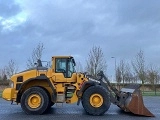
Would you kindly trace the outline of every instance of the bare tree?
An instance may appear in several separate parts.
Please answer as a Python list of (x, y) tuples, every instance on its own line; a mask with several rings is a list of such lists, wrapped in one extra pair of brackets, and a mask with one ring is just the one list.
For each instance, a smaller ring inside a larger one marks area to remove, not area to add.
[(123, 87), (124, 85), (125, 76), (126, 74), (125, 75), (126, 69), (126, 65), (124, 61), (125, 60), (121, 60), (119, 65), (119, 69), (121, 74), (121, 78), (123, 83)]
[(101, 71), (104, 71), (105, 72), (107, 68), (107, 65), (105, 60), (104, 55), (101, 48), (99, 47), (93, 46), (88, 55), (88, 58), (86, 62), (87, 62), (87, 64), (86, 69), (89, 74), (96, 77), (97, 73)]
[(78, 62), (76, 65), (76, 71), (79, 72), (85, 72), (83, 71), (83, 67), (81, 63), (81, 62)]
[(121, 72), (119, 66), (116, 68), (116, 81), (118, 85), (117, 86), (120, 91), (120, 84), (122, 80)]
[(18, 65), (16, 64), (14, 60), (11, 59), (8, 63), (8, 64), (5, 68), (5, 72), (9, 78), (16, 73), (17, 73), (18, 69)]
[(127, 63), (123, 60), (121, 60), (120, 63), (119, 63), (117, 68), (116, 69), (116, 80), (119, 85), (122, 81), (122, 83), (123, 87), (125, 82), (130, 82), (133, 76), (132, 75), (130, 69), (129, 64), (125, 64)]
[(42, 58), (42, 54), (43, 54), (44, 47), (43, 43), (40, 43), (33, 49), (31, 57), (28, 59), (27, 63), (27, 67), (30, 68), (34, 67), (36, 62), (37, 62), (37, 60)]
[(7, 80), (6, 70), (5, 67), (1, 69), (0, 70), (0, 80), (4, 80), (2, 81)]
[(134, 80), (134, 77), (132, 73), (130, 68), (130, 64), (127, 63), (125, 66), (125, 71), (124, 75), (125, 73), (124, 77), (124, 81), (127, 83), (131, 83), (132, 82), (133, 84)]
[(145, 69), (146, 69), (144, 56), (144, 52), (141, 50), (140, 50), (135, 57), (136, 58), (132, 61), (132, 65), (134, 70), (138, 77), (141, 81), (142, 82), (143, 90), (144, 92), (144, 85), (146, 78), (146, 74)]
[(133, 83), (137, 83), (139, 79), (136, 73), (133, 73), (133, 81), (132, 79)]
[(146, 79), (147, 77), (147, 82), (148, 82), (152, 85), (152, 89), (155, 89), (155, 84), (159, 83), (158, 82), (158, 70), (155, 66), (151, 65), (150, 65), (149, 69), (147, 71), (147, 75)]

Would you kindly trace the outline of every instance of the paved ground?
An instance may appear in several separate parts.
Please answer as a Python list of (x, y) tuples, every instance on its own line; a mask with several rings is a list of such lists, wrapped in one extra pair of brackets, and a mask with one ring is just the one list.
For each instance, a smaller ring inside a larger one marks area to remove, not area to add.
[(10, 102), (8, 102), (0, 98), (0, 120), (23, 120), (36, 120), (34, 119), (43, 120), (65, 120), (63, 119), (70, 120), (107, 120), (116, 120), (114, 119), (121, 120), (160, 120), (160, 97), (144, 97), (144, 103), (147, 108), (156, 116), (154, 117), (150, 117), (134, 116), (133, 114), (129, 114), (122, 111), (116, 106), (115, 105), (111, 105), (110, 109), (102, 116), (91, 116), (86, 114), (81, 105), (79, 106), (78, 106), (75, 104), (72, 105), (64, 104), (63, 107), (57, 106), (55, 105), (52, 107), (50, 112), (43, 115), (26, 115), (22, 110), (20, 106), (21, 105), (10, 105)]

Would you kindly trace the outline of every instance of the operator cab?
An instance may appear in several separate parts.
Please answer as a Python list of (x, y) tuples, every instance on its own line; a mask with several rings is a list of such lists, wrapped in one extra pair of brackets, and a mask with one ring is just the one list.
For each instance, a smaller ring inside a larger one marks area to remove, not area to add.
[(63, 73), (64, 77), (67, 78), (71, 78), (73, 73), (77, 72), (75, 70), (75, 65), (76, 65), (73, 57), (55, 57), (55, 73)]

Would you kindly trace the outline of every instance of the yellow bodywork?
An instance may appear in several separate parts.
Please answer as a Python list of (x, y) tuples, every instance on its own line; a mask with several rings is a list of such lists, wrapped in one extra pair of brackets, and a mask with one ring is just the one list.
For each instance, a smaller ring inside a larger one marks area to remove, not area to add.
[(2, 96), (5, 100), (6, 100), (10, 101), (14, 99), (15, 89), (13, 88), (7, 88), (3, 91)]
[[(3, 91), (2, 97), (6, 100), (17, 102), (19, 103), (20, 102), (16, 101), (20, 86), (25, 82), (30, 80), (31, 79), (35, 79), (29, 82), (21, 88), (22, 95), (24, 91), (32, 87), (37, 86), (43, 87), (43, 88), (47, 90), (50, 96), (52, 98), (51, 96), (54, 94), (52, 88), (53, 87), (56, 91), (57, 97), (60, 97), (56, 101), (50, 100), (55, 103), (58, 102), (60, 102), (73, 103), (78, 101), (77, 92), (79, 90), (82, 83), (88, 79), (85, 79), (83, 74), (74, 72), (71, 77), (65, 77), (63, 73), (56, 73), (56, 59), (61, 58), (65, 59), (69, 59), (73, 57), (70, 56), (56, 56), (52, 57), (52, 67), (46, 70), (42, 70), (32, 69), (21, 72), (12, 76), (11, 79), (11, 80), (14, 84), (13, 88), (8, 88)], [(38, 105), (41, 100), (37, 95), (33, 95), (28, 102), (29, 105), (33, 108), (35, 107), (33, 106), (38, 106)], [(42, 80), (36, 79), (37, 77), (46, 75), (50, 82), (50, 84), (49, 85), (47, 80)], [(67, 93), (67, 91), (68, 89), (72, 90), (73, 88), (73, 93)], [(63, 100), (60, 99), (64, 97), (62, 96), (65, 96), (65, 99)], [(19, 80), (17, 79), (20, 78), (24, 80)], [(68, 96), (67, 98), (66, 93)]]

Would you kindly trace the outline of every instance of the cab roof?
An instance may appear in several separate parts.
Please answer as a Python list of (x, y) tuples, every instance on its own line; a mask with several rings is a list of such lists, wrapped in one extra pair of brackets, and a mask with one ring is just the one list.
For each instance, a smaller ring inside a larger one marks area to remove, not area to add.
[(52, 56), (52, 58), (74, 58), (71, 56)]

